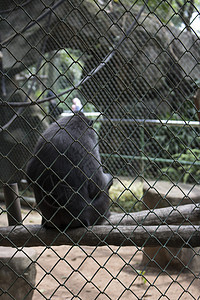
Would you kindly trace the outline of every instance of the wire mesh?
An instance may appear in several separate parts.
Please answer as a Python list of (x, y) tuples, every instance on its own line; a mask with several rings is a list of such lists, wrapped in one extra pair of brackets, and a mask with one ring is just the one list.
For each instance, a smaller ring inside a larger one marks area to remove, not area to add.
[[(200, 41), (199, 37), (200, 7), (198, 1), (171, 1), (151, 0), (147, 1), (117, 0), (39, 0), (1, 1), (0, 12), (0, 140), (0, 226), (0, 299), (146, 299), (199, 299), (200, 262), (199, 251), (200, 243), (199, 214), (200, 205), (199, 138), (200, 104), (199, 77)], [(22, 210), (17, 204), (21, 200)]]

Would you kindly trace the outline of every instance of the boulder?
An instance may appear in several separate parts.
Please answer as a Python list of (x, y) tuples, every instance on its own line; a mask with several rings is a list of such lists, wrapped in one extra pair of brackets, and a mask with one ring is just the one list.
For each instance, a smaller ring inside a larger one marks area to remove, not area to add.
[(18, 300), (26, 299), (27, 300), (31, 300), (33, 295), (35, 283), (36, 273), (36, 267), (35, 263), (36, 257), (36, 251), (30, 248), (26, 248), (18, 249), (6, 247), (0, 247), (0, 300), (9, 300), (13, 299)]
[[(169, 206), (173, 206), (175, 208), (180, 205), (198, 203), (200, 203), (200, 187), (189, 184), (180, 183), (176, 185), (173, 183), (166, 181), (150, 181), (144, 184), (144, 193), (143, 200), (145, 209), (152, 209), (165, 207)], [(158, 247), (144, 247), (143, 254), (143, 258), (141, 264), (143, 266), (150, 267), (175, 271), (187, 270), (198, 271), (200, 266), (200, 258), (198, 254), (199, 249), (185, 248), (180, 248), (167, 247), (167, 241), (165, 245), (161, 245)]]

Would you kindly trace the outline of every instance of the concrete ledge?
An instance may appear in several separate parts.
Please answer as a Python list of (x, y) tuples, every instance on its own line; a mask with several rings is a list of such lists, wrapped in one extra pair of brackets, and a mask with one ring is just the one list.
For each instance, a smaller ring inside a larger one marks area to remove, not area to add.
[[(185, 184), (181, 183), (177, 185), (167, 181), (150, 181), (144, 184), (144, 193), (143, 200), (145, 209), (151, 209), (167, 207), (175, 207), (180, 205), (189, 204), (200, 203), (200, 186), (195, 186), (191, 184)], [(193, 249), (185, 248), (180, 249), (176, 248), (168, 247), (166, 243), (165, 247), (159, 246), (161, 247), (144, 247), (144, 251), (143, 258), (141, 264), (142, 266), (151, 267), (162, 269), (169, 269), (177, 271), (183, 270), (187, 270), (198, 271), (200, 266), (200, 262), (199, 249), (197, 248)]]
[(31, 300), (33, 295), (35, 283), (36, 273), (36, 267), (34, 262), (36, 259), (36, 251), (31, 248), (23, 248), (22, 250), (18, 250), (14, 248), (0, 247), (0, 300), (9, 300), (13, 299), (18, 300), (26, 299), (27, 300)]
[(197, 185), (195, 186), (191, 184), (187, 184), (181, 183), (177, 185), (167, 181), (149, 181), (148, 183), (144, 183), (143, 189), (144, 193), (144, 203), (150, 208), (154, 208), (158, 207), (158, 208), (170, 206), (175, 206), (179, 205), (190, 204), (200, 202), (200, 186)]

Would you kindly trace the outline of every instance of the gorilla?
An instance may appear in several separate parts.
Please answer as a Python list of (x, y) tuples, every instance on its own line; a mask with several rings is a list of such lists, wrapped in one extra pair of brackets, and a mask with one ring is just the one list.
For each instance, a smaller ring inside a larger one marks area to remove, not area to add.
[(105, 215), (107, 218), (110, 214), (109, 209), (109, 198), (108, 193), (109, 189), (112, 184), (112, 175), (104, 173), (102, 168), (96, 134), (92, 126), (93, 121), (86, 118), (82, 111), (69, 117), (64, 117), (49, 126), (40, 137), (37, 143), (34, 151), (34, 155), (27, 164), (27, 181), (32, 184), (37, 204), (42, 214), (42, 224), (47, 227), (56, 227), (61, 229), (88, 226), (95, 224), (102, 224)]

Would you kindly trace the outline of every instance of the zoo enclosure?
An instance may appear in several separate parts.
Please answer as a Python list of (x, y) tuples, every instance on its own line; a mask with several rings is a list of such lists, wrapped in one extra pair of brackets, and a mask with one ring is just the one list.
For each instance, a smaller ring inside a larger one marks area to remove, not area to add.
[[(182, 182), (189, 182), (191, 191), (199, 182), (199, 138), (198, 117), (199, 101), (198, 96), (199, 72), (199, 32), (193, 29), (193, 22), (198, 19), (199, 11), (198, 4), (192, 1), (167, 1), (163, 2), (155, 1), (42, 1), (38, 2), (28, 1), (2, 2), (1, 37), (2, 52), (1, 67), (1, 142), (0, 146), (1, 160), (0, 177), (2, 186), (15, 182), (20, 183), (26, 176), (25, 166), (31, 155), (37, 139), (49, 123), (56, 120), (61, 111), (71, 111), (71, 102), (74, 97), (80, 98), (85, 112), (100, 112), (94, 123), (98, 136), (103, 165), (123, 187), (117, 198), (118, 205), (122, 205), (120, 198), (127, 189), (137, 201), (132, 204), (132, 210), (143, 198), (143, 194), (135, 195), (131, 189), (132, 185), (139, 179), (145, 182), (153, 178), (154, 182), (167, 179), (175, 186)], [(110, 229), (93, 228), (92, 232), (81, 230), (59, 237), (54, 233), (49, 240), (43, 240), (47, 246), (55, 244), (78, 244), (80, 248), (90, 240), (91, 245), (114, 244)], [(139, 247), (151, 244), (149, 236), (154, 236), (161, 244), (155, 255), (174, 242), (169, 233), (167, 243), (159, 237), (159, 231), (154, 227), (148, 228), (139, 220), (143, 230), (147, 235), (141, 243), (134, 241), (138, 231), (132, 228), (126, 233), (119, 228), (120, 238), (117, 243), (121, 245), (131, 245)], [(28, 230), (22, 225), (21, 231), (25, 241), (23, 246), (32, 245), (40, 245), (44, 234), (40, 226)], [(183, 247), (188, 246), (192, 247), (194, 259), (199, 256), (199, 251), (195, 249), (191, 239), (176, 244), (181, 247), (171, 256), (170, 261), (176, 260)], [(10, 232), (2, 230), (2, 244), (22, 245), (18, 235), (16, 240)], [(195, 300), (195, 291), (190, 292), (188, 287), (182, 286), (182, 291)], [(199, 235), (198, 228), (191, 221), (193, 238)], [(122, 177), (132, 178), (127, 188), (123, 183)], [(134, 297), (138, 297), (131, 288), (124, 286), (124, 292), (128, 290)], [(190, 264), (178, 259), (182, 266), (190, 269)], [(191, 281), (198, 280), (200, 275), (190, 270), (194, 277)], [(168, 126), (171, 121), (182, 126), (172, 128)], [(109, 299), (109, 292), (97, 289), (99, 294), (104, 293)], [(103, 239), (98, 240), (100, 230), (104, 231)], [(167, 289), (159, 294), (168, 297)], [(156, 120), (157, 126), (151, 126), (152, 120)], [(54, 100), (52, 109), (49, 104), (50, 100)], [(138, 277), (140, 273), (132, 266)], [(22, 191), (22, 198), (28, 188)], [(143, 268), (148, 269), (149, 261)], [(192, 197), (189, 202), (195, 205)], [(174, 230), (178, 230), (183, 221)], [(165, 273), (165, 267), (159, 267)], [(148, 291), (149, 283), (143, 297)], [(163, 119), (168, 121), (163, 125)], [(163, 198), (167, 198), (167, 192)], [(123, 298), (123, 294), (117, 298)], [(85, 235), (89, 237), (84, 240)]]

